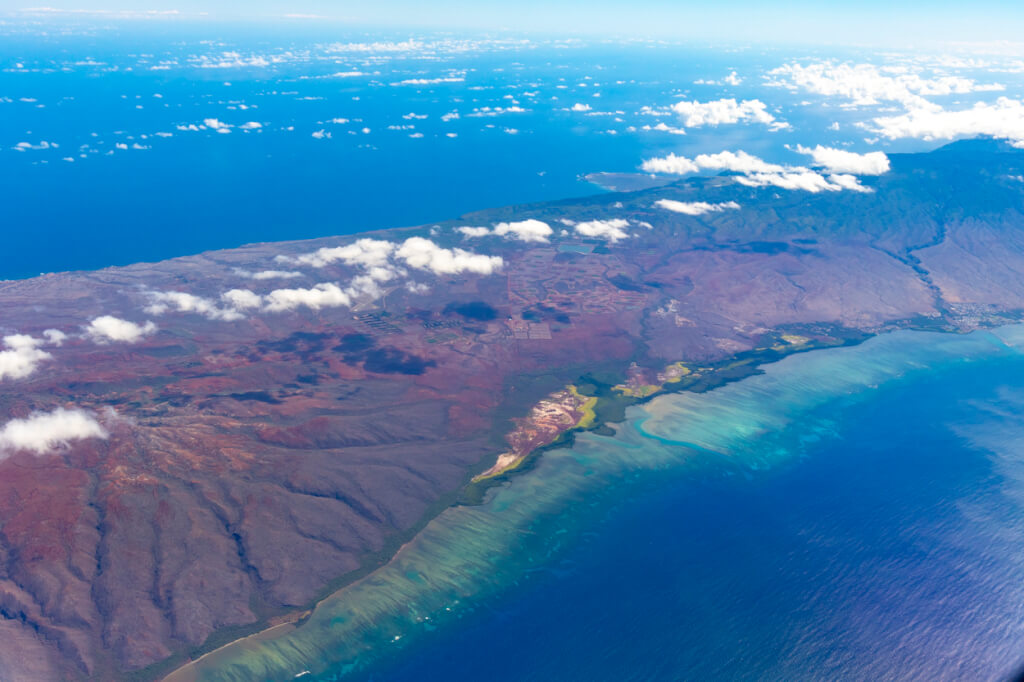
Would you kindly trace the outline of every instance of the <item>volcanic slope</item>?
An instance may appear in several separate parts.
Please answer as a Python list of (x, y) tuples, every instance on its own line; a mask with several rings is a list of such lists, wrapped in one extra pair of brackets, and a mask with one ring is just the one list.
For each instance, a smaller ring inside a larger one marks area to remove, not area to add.
[[(893, 155), (891, 172), (863, 182), (870, 191), (802, 192), (740, 184), (733, 175), (696, 178), (646, 190), (480, 212), (449, 223), (340, 238), (257, 245), (157, 263), (0, 283), (0, 582), (0, 679), (116, 678), (137, 670), (150, 677), (195, 651), (303, 609), (362, 566), (380, 561), (507, 449), (503, 439), (537, 402), (591, 371), (614, 375), (660, 370), (674, 362), (711, 363), (788, 339), (835, 340), (905, 325), (961, 330), (1015, 317), (1024, 304), (1024, 152), (985, 140), (953, 144), (929, 154)], [(659, 200), (728, 204), (729, 208), (696, 216), (665, 210)]]

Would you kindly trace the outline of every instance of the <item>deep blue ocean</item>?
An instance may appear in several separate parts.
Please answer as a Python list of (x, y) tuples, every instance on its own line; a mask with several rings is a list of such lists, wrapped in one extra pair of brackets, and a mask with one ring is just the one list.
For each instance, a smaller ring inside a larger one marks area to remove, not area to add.
[(574, 680), (845, 679), (1001, 679), (1024, 662), (1024, 436), (1024, 360), (1019, 356), (950, 367), (876, 390), (871, 398), (836, 414), (816, 415), (833, 423), (834, 433), (791, 464), (738, 476), (732, 466), (646, 482), (594, 524), (584, 540), (502, 598), (493, 600), (377, 667), (367, 678), (378, 682)]
[[(596, 172), (636, 172), (645, 158), (672, 152), (690, 155), (740, 149), (775, 162), (802, 163), (792, 146), (819, 144), (864, 146), (863, 110), (841, 108), (763, 83), (767, 71), (796, 59), (866, 58), (856, 52), (779, 46), (719, 46), (498, 35), (470, 36), (343, 31), (291, 25), (237, 26), (150, 22), (0, 26), (0, 185), (3, 201), (1, 279), (157, 260), (255, 242), (308, 238), (446, 220), (483, 208), (588, 195), (602, 190), (583, 177)], [(707, 126), (676, 134), (652, 129), (659, 124), (678, 126), (674, 116), (654, 115), (684, 97), (704, 101), (726, 98), (760, 100), (791, 128), (771, 132), (762, 124)], [(880, 144), (886, 150), (930, 149), (936, 143), (908, 141)]]

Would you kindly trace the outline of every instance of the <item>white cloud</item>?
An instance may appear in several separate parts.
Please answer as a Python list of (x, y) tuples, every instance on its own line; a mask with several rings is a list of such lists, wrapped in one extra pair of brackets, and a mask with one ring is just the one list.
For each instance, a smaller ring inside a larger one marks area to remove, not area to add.
[(415, 85), (419, 86), (440, 84), (447, 83), (457, 83), (464, 82), (466, 78), (460, 77), (442, 77), (440, 78), (422, 78), (408, 79), (391, 83), (392, 86)]
[(863, 186), (855, 175), (842, 173), (832, 174), (827, 176), (828, 181), (839, 188), (860, 192), (869, 193), (874, 191), (867, 187)]
[(243, 289), (233, 289), (221, 294), (221, 299), (230, 306), (233, 310), (246, 310), (260, 307), (262, 303), (262, 297), (252, 291)]
[(802, 154), (810, 155), (816, 165), (821, 166), (833, 173), (841, 173), (859, 175), (882, 175), (890, 170), (890, 161), (884, 152), (872, 152), (861, 154), (819, 145), (813, 148), (809, 148), (798, 145), (796, 150)]
[(211, 320), (235, 321), (245, 317), (239, 312), (231, 308), (221, 308), (215, 301), (185, 292), (154, 292), (146, 292), (152, 302), (144, 309), (148, 314), (160, 315), (170, 311), (193, 313), (199, 314)]
[(571, 111), (576, 112), (587, 112), (592, 110), (592, 108), (589, 104), (581, 103), (576, 103), (571, 107)]
[(825, 61), (808, 64), (790, 63), (772, 70), (766, 78), (768, 85), (783, 87), (793, 91), (802, 90), (821, 95), (846, 99), (854, 106), (875, 105), (885, 101), (898, 102), (909, 107), (919, 108), (930, 106), (924, 96), (962, 94), (978, 91), (1002, 90), (1004, 86), (997, 84), (979, 84), (970, 79), (957, 76), (939, 76), (932, 78), (924, 78), (918, 73), (899, 73), (889, 76), (873, 64), (854, 64)]
[(215, 118), (207, 118), (203, 120), (203, 125), (210, 129), (217, 131), (219, 133), (230, 133), (232, 125), (222, 122)]
[(657, 157), (645, 160), (642, 165), (644, 172), (673, 175), (683, 175), (697, 172), (701, 169), (694, 161), (688, 158), (671, 153), (664, 157)]
[(477, 254), (460, 249), (448, 249), (441, 247), (429, 240), (421, 237), (410, 237), (398, 248), (395, 255), (413, 268), (430, 271), (437, 275), (458, 274), (464, 272), (486, 275), (499, 271), (504, 266), (503, 259), (499, 256), (489, 256)]
[(572, 227), (577, 233), (584, 236), (604, 239), (610, 242), (614, 243), (629, 236), (625, 229), (629, 224), (628, 220), (622, 219), (610, 219), (606, 220), (594, 220), (577, 223)]
[(94, 417), (82, 410), (68, 410), (60, 407), (50, 412), (34, 412), (27, 418), (9, 420), (0, 430), (0, 452), (27, 450), (39, 455), (65, 448), (73, 441), (90, 438), (107, 439), (108, 432), (98, 423)]
[(57, 346), (61, 346), (63, 342), (67, 339), (67, 334), (57, 329), (48, 329), (43, 332), (43, 335), (48, 343)]
[(240, 129), (245, 130), (253, 130), (260, 129), (264, 126), (259, 122), (253, 121), (249, 121), (239, 125)]
[(494, 117), (511, 113), (526, 113), (528, 110), (517, 105), (506, 107), (493, 107), (487, 106), (476, 108), (466, 116), (475, 118)]
[(544, 243), (548, 242), (552, 231), (551, 227), (546, 223), (535, 219), (528, 219), (523, 221), (511, 222), (503, 222), (496, 225), (494, 229), (494, 234), (504, 236), (526, 242), (540, 242)]
[(1001, 97), (994, 104), (978, 103), (969, 109), (955, 110), (946, 110), (939, 108), (915, 108), (902, 115), (874, 118), (875, 131), (890, 139), (908, 138), (920, 138), (926, 140), (947, 140), (967, 136), (986, 135), (1001, 139), (1011, 140), (1017, 146), (1024, 146), (1024, 101)]
[(268, 67), (273, 63), (280, 62), (283, 58), (279, 56), (270, 56), (256, 55), (244, 56), (237, 52), (229, 51), (215, 56), (203, 55), (189, 59), (197, 68), (235, 68), (258, 67)]
[(21, 333), (3, 337), (3, 343), (6, 350), (0, 351), (0, 380), (25, 378), (34, 372), (40, 363), (52, 358), (51, 354), (39, 348), (44, 341)]
[(383, 266), (388, 264), (389, 258), (396, 248), (396, 244), (390, 241), (367, 238), (362, 238), (352, 243), (339, 247), (325, 247), (311, 253), (293, 257), (281, 256), (279, 260), (318, 267), (322, 267), (340, 261), (347, 265), (356, 265), (366, 267)]
[(121, 342), (134, 343), (140, 341), (143, 337), (156, 331), (157, 327), (152, 321), (148, 321), (141, 325), (109, 315), (105, 315), (94, 319), (85, 327), (85, 334), (96, 343), (103, 344), (114, 342)]
[[(719, 153), (699, 155), (693, 160), (671, 154), (667, 157), (646, 160), (642, 166), (645, 171), (666, 173), (683, 174), (702, 170), (732, 171), (743, 174), (736, 177), (736, 181), (744, 185), (754, 187), (775, 186), (780, 188), (813, 192), (848, 190), (867, 192), (872, 191), (863, 185), (852, 175), (841, 173), (825, 176), (805, 167), (773, 164), (742, 151), (735, 152), (724, 151)], [(839, 163), (840, 159), (834, 156), (828, 158)], [(872, 167), (878, 167), (877, 160), (873, 160)], [(850, 159), (842, 159), (849, 164)]]
[(457, 231), (468, 237), (483, 237), (491, 234), (491, 230), (487, 227), (483, 226), (462, 226), (455, 229)]
[(783, 171), (783, 166), (766, 162), (759, 158), (741, 150), (737, 152), (725, 151), (714, 154), (700, 154), (695, 159), (695, 163), (702, 169), (731, 171), (745, 173), (761, 172), (766, 173)]
[(352, 298), (335, 283), (320, 283), (311, 288), (305, 289), (278, 289), (271, 292), (265, 297), (265, 309), (272, 312), (277, 312), (293, 310), (303, 306), (316, 310), (327, 307), (349, 306)]
[(752, 187), (760, 187), (773, 186), (789, 190), (800, 190), (815, 193), (826, 191), (839, 191), (845, 189), (869, 193), (870, 189), (860, 184), (856, 177), (844, 174), (838, 175), (823, 176), (810, 170), (797, 168), (781, 172), (765, 173), (755, 173), (744, 176), (739, 176), (735, 179), (741, 184)]
[(44, 140), (35, 145), (28, 142), (19, 142), (12, 148), (16, 151), (37, 150), (44, 150), (54, 148), (59, 148), (58, 144), (49, 142)]
[(753, 122), (762, 123), (776, 129), (790, 127), (787, 123), (777, 121), (773, 115), (767, 112), (765, 103), (758, 100), (745, 100), (738, 102), (734, 99), (728, 98), (708, 102), (690, 101), (682, 101), (672, 105), (672, 110), (682, 118), (684, 126), (689, 127), (713, 126), (743, 122)]
[(702, 170), (732, 171), (744, 173), (762, 172), (766, 173), (783, 171), (784, 167), (776, 164), (768, 163), (757, 157), (742, 151), (735, 152), (725, 151), (714, 154), (701, 154), (692, 160), (686, 157), (676, 155), (672, 153), (665, 157), (648, 159), (643, 162), (642, 169), (648, 172), (655, 173), (680, 175), (692, 173)]
[(640, 130), (647, 131), (654, 131), (665, 132), (676, 135), (686, 135), (686, 129), (670, 126), (663, 122), (660, 122), (654, 126), (646, 125), (642, 126)]
[(666, 199), (662, 199), (655, 202), (655, 205), (666, 210), (693, 216), (701, 215), (712, 212), (720, 212), (726, 210), (739, 209), (740, 205), (734, 201), (714, 204), (706, 202), (684, 202)]

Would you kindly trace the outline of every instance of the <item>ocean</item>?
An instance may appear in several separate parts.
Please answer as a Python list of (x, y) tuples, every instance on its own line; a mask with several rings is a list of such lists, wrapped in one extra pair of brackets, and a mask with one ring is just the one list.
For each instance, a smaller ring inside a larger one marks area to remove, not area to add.
[(766, 367), (765, 373), (704, 394), (675, 394), (630, 410), (614, 436), (581, 435), (572, 447), (547, 452), (536, 468), (495, 491), (482, 506), (451, 508), (428, 525), (388, 566), (324, 601), (305, 625), (253, 646), (223, 650), (203, 660), (201, 679), (283, 679), (310, 669), (310, 679), (404, 680), (957, 679), (1003, 679), (1024, 662), (1024, 558), (1019, 549), (1024, 529), (1024, 418), (1024, 327), (960, 335), (901, 332), (876, 337), (857, 347), (809, 352)]
[[(826, 56), (808, 48), (692, 45), (505, 35), (471, 36), (342, 31), (273, 26), (140, 22), (49, 26), (11, 24), (0, 25), (0, 179), (4, 203), (0, 279), (152, 261), (256, 242), (309, 238), (447, 220), (484, 208), (589, 195), (602, 191), (585, 177), (598, 172), (636, 173), (644, 159), (673, 152), (690, 155), (740, 149), (774, 162), (801, 163), (807, 159), (791, 149), (796, 144), (864, 145), (862, 130), (854, 126), (864, 112), (801, 102), (802, 94), (764, 85), (765, 73), (792, 60)], [(682, 129), (670, 106), (684, 97), (704, 101), (727, 97), (761, 102), (789, 128), (769, 130), (761, 123)], [(930, 149), (934, 143), (910, 141), (883, 144), (889, 151)], [(864, 58), (854, 52), (832, 50), (827, 57)]]
[(1006, 679), (1024, 663), (1024, 488), (1021, 483), (1024, 472), (1024, 359), (1016, 357), (956, 365), (877, 389), (867, 400), (846, 408), (829, 407), (801, 417), (815, 424), (829, 423), (829, 433), (803, 447), (799, 459), (766, 471), (746, 471), (723, 461), (721, 469), (641, 484), (597, 522), (578, 544), (526, 584), (471, 614), (443, 634), (423, 638), (421, 645), (382, 664), (365, 678), (381, 682), (508, 680), (812, 680)]

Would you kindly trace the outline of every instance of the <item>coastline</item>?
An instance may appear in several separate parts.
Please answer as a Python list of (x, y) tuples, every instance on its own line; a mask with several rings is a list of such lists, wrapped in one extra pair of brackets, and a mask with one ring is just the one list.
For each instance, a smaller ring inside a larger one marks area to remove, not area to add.
[[(764, 372), (762, 368), (790, 356), (816, 350), (854, 346), (896, 330), (938, 331), (936, 321), (923, 325), (918, 321), (902, 321), (872, 332), (844, 329), (846, 335), (830, 343), (807, 343), (768, 347), (734, 354), (719, 362), (700, 366), (699, 370), (665, 382), (657, 391), (631, 396), (619, 391), (617, 400), (608, 399), (613, 385), (597, 386), (596, 391), (602, 393), (595, 406), (593, 423), (582, 429), (578, 423), (560, 433), (550, 442), (535, 448), (512, 466), (486, 478), (472, 477), (467, 484), (453, 493), (454, 500), (449, 501), (405, 536), (389, 558), (366, 566), (342, 579), (345, 583), (332, 585), (330, 590), (291, 621), (261, 628), (224, 643), (196, 652), (196, 657), (178, 666), (160, 679), (170, 682), (185, 682), (202, 679), (198, 665), (241, 650), (247, 651), (254, 645), (293, 633), (323, 604), (338, 597), (379, 570), (401, 561), (404, 553), (418, 539), (425, 528), (449, 509), (481, 504), (490, 489), (531, 472), (547, 450), (572, 446), (578, 433), (614, 434), (609, 424), (619, 424), (624, 420), (626, 409), (648, 403), (655, 398), (675, 393), (706, 393)], [(961, 331), (950, 325), (943, 325), (942, 331), (954, 337), (963, 336)]]

